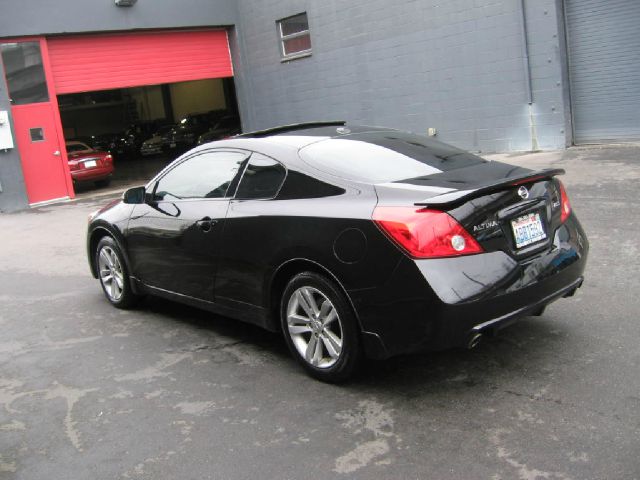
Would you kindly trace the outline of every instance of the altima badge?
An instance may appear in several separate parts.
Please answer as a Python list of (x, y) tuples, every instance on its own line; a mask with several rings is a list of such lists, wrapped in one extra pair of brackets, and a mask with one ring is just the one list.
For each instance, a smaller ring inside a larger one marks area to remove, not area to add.
[(524, 186), (520, 186), (518, 190), (518, 192), (519, 196), (523, 199), (527, 199), (529, 197), (529, 193), (528, 189)]
[(477, 232), (483, 231), (488, 229), (497, 227), (499, 222), (495, 220), (491, 220), (481, 224), (477, 225), (476, 224), (473, 228), (474, 233)]

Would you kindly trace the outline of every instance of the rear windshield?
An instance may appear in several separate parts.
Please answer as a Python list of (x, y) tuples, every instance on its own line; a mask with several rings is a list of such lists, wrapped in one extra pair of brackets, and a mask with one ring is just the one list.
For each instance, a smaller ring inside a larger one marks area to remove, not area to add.
[(92, 149), (88, 146), (84, 144), (79, 143), (75, 143), (73, 144), (67, 144), (66, 147), (68, 153), (70, 153), (82, 151), (91, 151)]
[(308, 145), (300, 150), (300, 156), (308, 164), (327, 173), (352, 180), (374, 183), (383, 183), (399, 181), (428, 176), (446, 171), (467, 167), (487, 162), (480, 157), (427, 137), (403, 132), (391, 131), (378, 131), (328, 139)]

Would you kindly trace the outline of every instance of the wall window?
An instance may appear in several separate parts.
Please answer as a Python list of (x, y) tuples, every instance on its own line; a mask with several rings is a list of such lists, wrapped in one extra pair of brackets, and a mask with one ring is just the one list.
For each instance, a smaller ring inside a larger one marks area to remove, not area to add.
[(49, 101), (39, 42), (22, 42), (20, 43), (5, 43), (0, 45), (10, 99), (13, 105), (20, 105), (32, 103), (45, 102)]
[(281, 52), (284, 59), (291, 59), (303, 56), (308, 56), (311, 52), (311, 42), (308, 21), (306, 12), (280, 20), (277, 22), (281, 46)]

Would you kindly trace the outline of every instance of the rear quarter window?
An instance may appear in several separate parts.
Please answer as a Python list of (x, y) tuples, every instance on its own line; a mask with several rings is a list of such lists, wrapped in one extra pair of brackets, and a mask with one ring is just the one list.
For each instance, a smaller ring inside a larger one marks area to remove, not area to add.
[(389, 131), (379, 131), (344, 136), (340, 138), (333, 138), (308, 145), (300, 150), (300, 156), (309, 165), (321, 171), (346, 179), (371, 183), (380, 183), (393, 182), (429, 176), (443, 172), (485, 163), (484, 159), (465, 151), (427, 137), (403, 132)]
[(330, 184), (324, 182), (312, 177), (296, 171), (290, 170), (277, 196), (277, 200), (307, 199), (331, 197), (341, 195), (346, 192), (343, 188)]
[(279, 190), (286, 176), (286, 170), (279, 162), (262, 155), (253, 153), (244, 171), (235, 196), (238, 199), (265, 199), (275, 197)]

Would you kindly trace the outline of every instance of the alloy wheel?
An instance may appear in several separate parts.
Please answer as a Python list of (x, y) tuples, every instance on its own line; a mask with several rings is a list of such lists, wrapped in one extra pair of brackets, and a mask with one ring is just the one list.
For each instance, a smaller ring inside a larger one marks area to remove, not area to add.
[(100, 250), (98, 257), (98, 264), (100, 280), (109, 299), (115, 302), (119, 301), (123, 295), (124, 285), (124, 275), (121, 263), (115, 251), (110, 246), (103, 246)]
[(287, 307), (287, 326), (290, 337), (296, 349), (302, 358), (309, 364), (317, 368), (324, 369), (332, 367), (339, 359), (343, 349), (343, 331), (341, 321), (336, 308), (326, 295), (319, 290), (309, 286), (303, 286), (294, 291), (289, 299)]

